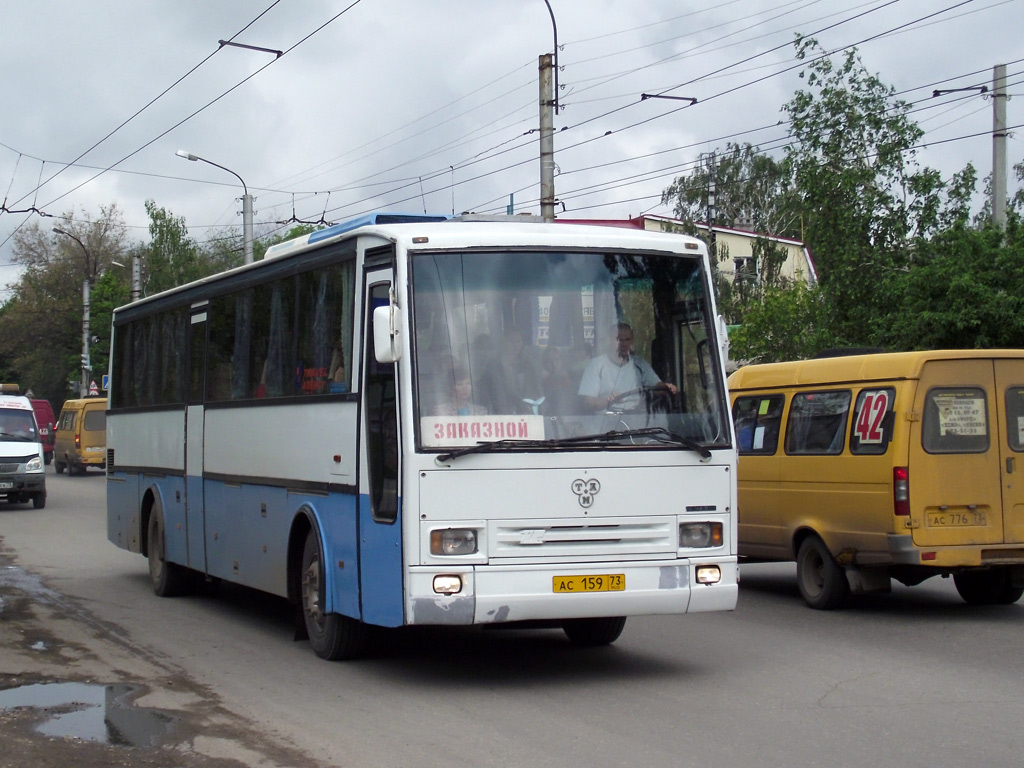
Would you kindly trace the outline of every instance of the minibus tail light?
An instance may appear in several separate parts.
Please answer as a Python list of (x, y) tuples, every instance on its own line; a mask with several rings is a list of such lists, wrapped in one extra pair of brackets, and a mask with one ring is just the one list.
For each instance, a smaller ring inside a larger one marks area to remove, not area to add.
[(909, 473), (907, 467), (893, 467), (893, 492), (894, 514), (897, 516), (910, 516), (909, 493)]

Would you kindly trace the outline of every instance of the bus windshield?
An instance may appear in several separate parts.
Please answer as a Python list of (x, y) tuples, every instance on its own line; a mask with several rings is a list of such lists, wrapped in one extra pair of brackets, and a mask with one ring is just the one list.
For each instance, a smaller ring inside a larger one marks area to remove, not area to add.
[[(419, 448), (439, 451), (501, 440), (503, 448), (537, 447), (537, 441), (550, 441), (561, 450), (618, 447), (662, 448), (680, 443), (653, 437), (667, 435), (705, 447), (727, 446), (724, 386), (718, 364), (708, 290), (699, 257), (633, 252), (478, 250), (413, 253), (411, 265), (414, 370)], [(565, 439), (614, 433), (621, 439), (590, 442)]]

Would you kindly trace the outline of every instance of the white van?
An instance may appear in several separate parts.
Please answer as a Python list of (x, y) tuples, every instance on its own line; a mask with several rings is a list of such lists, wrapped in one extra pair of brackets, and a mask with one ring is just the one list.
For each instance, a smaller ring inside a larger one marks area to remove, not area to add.
[[(27, 397), (0, 393), (0, 495), (9, 503), (24, 503), (31, 500), (35, 509), (44, 509), (46, 501), (44, 451), (32, 404)], [(4, 391), (10, 391), (9, 385), (4, 385)]]

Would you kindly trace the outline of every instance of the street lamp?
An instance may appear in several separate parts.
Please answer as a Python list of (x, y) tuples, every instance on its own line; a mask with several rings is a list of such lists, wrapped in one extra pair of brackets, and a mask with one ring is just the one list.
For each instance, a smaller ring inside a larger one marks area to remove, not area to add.
[(253, 262), (253, 242), (252, 197), (248, 192), (245, 182), (240, 175), (230, 169), (211, 161), (183, 150), (178, 150), (175, 155), (190, 161), (201, 161), (223, 170), (235, 176), (242, 184), (244, 193), (242, 198), (243, 206), (243, 243), (244, 263), (248, 264)]
[(90, 340), (90, 292), (91, 280), (90, 255), (84, 243), (75, 235), (62, 229), (54, 227), (52, 232), (63, 235), (75, 240), (82, 249), (85, 259), (85, 274), (82, 291), (83, 302), (82, 338), (80, 397), (86, 397), (89, 390), (89, 375), (91, 371), (90, 350), (89, 346)]

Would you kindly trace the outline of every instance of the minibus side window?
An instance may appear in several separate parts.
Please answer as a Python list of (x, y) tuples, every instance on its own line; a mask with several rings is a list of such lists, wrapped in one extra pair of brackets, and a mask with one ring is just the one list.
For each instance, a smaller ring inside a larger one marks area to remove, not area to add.
[(741, 454), (759, 454), (770, 455), (776, 452), (778, 444), (779, 430), (784, 401), (784, 397), (780, 395), (766, 395), (738, 397), (734, 403), (733, 414), (739, 450)]
[(987, 419), (987, 400), (985, 391), (980, 388), (932, 388), (927, 392), (922, 423), (922, 446), (927, 453), (985, 453), (989, 447), (989, 433)]
[(1006, 414), (1007, 422), (1006, 429), (1008, 446), (1015, 452), (1024, 452), (1024, 387), (1009, 387), (1006, 393)]
[(893, 388), (861, 389), (855, 404), (850, 437), (850, 451), (856, 455), (879, 455), (884, 454), (891, 439), (893, 424), (893, 410), (896, 392)]
[(787, 454), (802, 455), (837, 455), (843, 452), (847, 419), (851, 400), (851, 392), (847, 390), (801, 393), (794, 396), (790, 409), (786, 435), (785, 450)]

